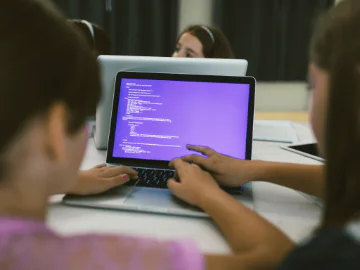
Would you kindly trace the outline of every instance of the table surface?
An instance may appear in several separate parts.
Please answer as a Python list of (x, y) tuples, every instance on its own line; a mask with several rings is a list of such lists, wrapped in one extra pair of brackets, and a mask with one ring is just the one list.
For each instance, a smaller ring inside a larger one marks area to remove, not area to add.
[(306, 112), (256, 112), (254, 118), (257, 120), (287, 120), (297, 122), (307, 122), (309, 117), (308, 113)]
[[(80, 233), (100, 233), (123, 234), (137, 236), (153, 237), (159, 239), (178, 239), (183, 238), (192, 239), (203, 252), (226, 253), (230, 252), (229, 247), (222, 235), (210, 219), (181, 217), (131, 212), (71, 207), (61, 204), (61, 196), (54, 196), (51, 201), (47, 223), (51, 228), (64, 235), (70, 235)], [(321, 209), (296, 191), (264, 182), (257, 182), (253, 184), (254, 200), (254, 210), (281, 229), (292, 239), (297, 242), (308, 236), (315, 228), (319, 221)], [(272, 161), (301, 163), (308, 164), (320, 164), (317, 161), (280, 149), (281, 144), (268, 142), (254, 142), (253, 149), (253, 159), (258, 159)], [(93, 140), (89, 138), (88, 147), (81, 169), (86, 169), (105, 162), (106, 152), (96, 150)], [(294, 127), (301, 141), (307, 141), (314, 140), (307, 125), (294, 123)]]

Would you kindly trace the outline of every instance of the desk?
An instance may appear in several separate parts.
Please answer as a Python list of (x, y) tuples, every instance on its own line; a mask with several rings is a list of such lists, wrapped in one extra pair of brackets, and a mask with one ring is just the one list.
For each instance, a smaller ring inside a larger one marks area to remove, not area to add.
[(308, 122), (308, 117), (309, 117), (307, 112), (256, 112), (255, 115), (255, 119), (258, 120), (286, 120), (298, 122)]
[[(217, 253), (229, 253), (229, 247), (221, 234), (210, 219), (203, 219), (128, 212), (90, 209), (65, 206), (60, 203), (61, 198), (57, 196), (52, 199), (47, 222), (51, 228), (64, 235), (69, 235), (77, 233), (109, 233), (151, 237), (159, 239), (171, 239), (188, 238), (196, 242), (202, 251)], [(257, 182), (253, 184), (254, 198), (254, 208), (259, 214), (280, 228), (295, 241), (299, 241), (308, 235), (317, 225), (320, 215), (320, 208), (306, 199), (296, 191), (263, 182)], [(310, 164), (318, 164), (318, 162), (280, 149), (278, 143), (260, 142), (254, 142), (253, 153), (254, 159), (285, 162), (294, 162)], [(81, 169), (86, 169), (105, 161), (105, 152), (100, 152), (96, 150), (92, 139), (90, 138), (86, 155)], [(311, 133), (306, 125), (294, 124), (300, 140), (309, 140)]]

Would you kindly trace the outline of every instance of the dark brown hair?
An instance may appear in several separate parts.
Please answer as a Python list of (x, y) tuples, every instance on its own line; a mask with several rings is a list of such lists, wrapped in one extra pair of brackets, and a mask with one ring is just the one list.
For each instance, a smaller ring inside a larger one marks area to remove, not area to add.
[[(111, 44), (109, 39), (107, 35), (103, 29), (96, 25), (92, 23), (82, 20), (70, 20), (81, 32), (84, 36), (88, 44), (95, 52), (96, 56), (103, 55), (111, 55)], [(86, 23), (90, 24), (93, 30), (93, 34), (92, 36), (91, 30)]]
[(198, 38), (201, 43), (203, 47), (203, 53), (206, 58), (235, 58), (233, 51), (227, 38), (223, 32), (219, 28), (215, 27), (206, 26), (200, 25), (191, 25), (186, 28), (183, 31), (179, 36), (177, 42), (184, 33), (189, 33), (194, 36)]
[(83, 37), (45, 0), (6, 0), (0, 2), (0, 120), (0, 177), (4, 175), (5, 163), (4, 156), (7, 149), (20, 133), (23, 127), (33, 118), (44, 115), (54, 103), (61, 102), (68, 108), (68, 129), (70, 134), (78, 131), (85, 123), (86, 118), (94, 114), (96, 109), (96, 105), (100, 97), (100, 84), (99, 71), (94, 54), (88, 47)]
[(311, 44), (310, 57), (311, 61), (329, 74), (329, 95), (325, 142), (326, 168), (326, 179), (325, 206), (322, 224), (322, 228), (334, 226), (342, 226), (360, 213), (360, 37), (359, 33), (360, 25), (360, 0), (344, 0), (334, 7), (320, 19), (314, 33)]

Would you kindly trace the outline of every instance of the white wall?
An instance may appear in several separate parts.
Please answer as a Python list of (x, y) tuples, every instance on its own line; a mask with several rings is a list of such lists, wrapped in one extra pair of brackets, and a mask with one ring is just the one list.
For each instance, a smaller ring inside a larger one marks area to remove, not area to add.
[(292, 112), (307, 111), (310, 97), (310, 93), (307, 89), (307, 84), (303, 82), (258, 82), (256, 86), (256, 90), (255, 109), (258, 112)]
[(212, 25), (212, 0), (180, 0), (180, 4), (179, 25), (179, 30), (178, 28), (179, 33), (187, 26), (191, 24), (199, 24)]

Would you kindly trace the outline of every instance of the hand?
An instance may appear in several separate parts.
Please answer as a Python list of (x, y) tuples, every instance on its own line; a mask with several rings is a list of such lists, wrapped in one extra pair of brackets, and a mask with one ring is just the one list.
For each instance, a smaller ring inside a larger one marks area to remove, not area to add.
[(256, 176), (254, 174), (259, 168), (256, 161), (238, 160), (234, 158), (220, 154), (211, 149), (207, 147), (197, 146), (192, 146), (188, 145), (187, 148), (192, 151), (200, 153), (206, 156), (205, 157), (198, 155), (192, 155), (183, 157), (182, 160), (187, 162), (196, 164), (210, 173), (221, 186), (232, 187), (239, 187), (239, 186), (255, 179)]
[(73, 189), (68, 193), (72, 194), (83, 195), (89, 195), (101, 193), (118, 186), (123, 184), (131, 179), (137, 179), (138, 177), (136, 171), (130, 168), (122, 166), (107, 167), (107, 164), (101, 164), (89, 170), (79, 172), (79, 176), (78, 181)]
[(168, 179), (168, 187), (173, 194), (177, 197), (192, 205), (196, 206), (201, 208), (202, 203), (204, 198), (211, 196), (216, 196), (217, 192), (222, 192), (215, 180), (208, 172), (202, 170), (198, 165), (192, 164), (187, 163), (180, 159), (176, 159), (170, 163), (170, 167), (174, 168), (179, 182), (173, 179)]

